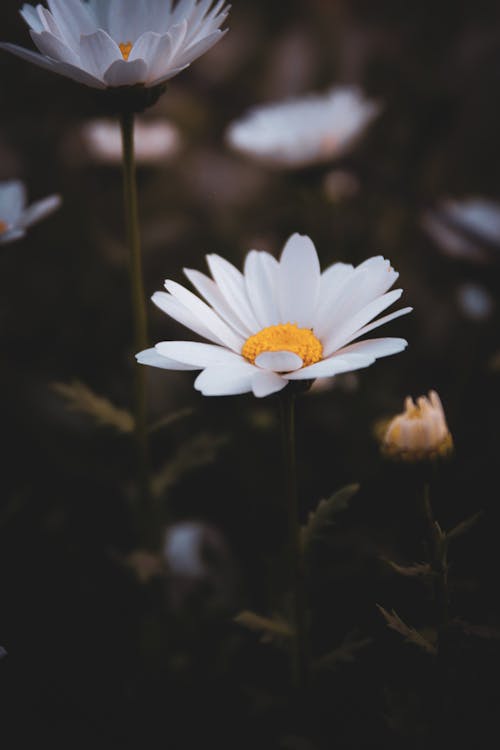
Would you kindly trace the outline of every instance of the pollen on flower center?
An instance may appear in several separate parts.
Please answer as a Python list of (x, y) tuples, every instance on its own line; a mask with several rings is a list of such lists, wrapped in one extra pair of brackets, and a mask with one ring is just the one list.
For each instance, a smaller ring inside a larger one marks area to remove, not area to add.
[(304, 367), (314, 364), (322, 359), (323, 347), (310, 328), (300, 328), (295, 324), (287, 323), (265, 328), (258, 333), (248, 338), (242, 349), (242, 355), (253, 364), (258, 356), (265, 352), (287, 351), (295, 353), (302, 358)]
[(127, 42), (123, 42), (119, 44), (119, 47), (123, 57), (127, 62), (128, 60), (133, 47), (133, 43), (129, 41)]
[(2, 234), (6, 232), (8, 228), (8, 224), (5, 222), (1, 220), (0, 221), (0, 234)]

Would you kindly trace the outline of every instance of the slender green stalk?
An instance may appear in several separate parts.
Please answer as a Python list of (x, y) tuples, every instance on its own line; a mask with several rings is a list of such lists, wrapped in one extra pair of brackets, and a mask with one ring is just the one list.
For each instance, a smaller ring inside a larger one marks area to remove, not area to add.
[(308, 652), (307, 619), (304, 573), (304, 562), (299, 515), (296, 462), (295, 437), (295, 394), (284, 393), (280, 399), (280, 405), (284, 459), (285, 487), (288, 512), (289, 536), (289, 565), (291, 582), (292, 608), (294, 635), (292, 641), (292, 666), (293, 684), (298, 690), (306, 687), (308, 676)]
[(424, 511), (428, 526), (430, 559), (434, 580), (434, 595), (437, 611), (438, 638), (440, 638), (449, 621), (449, 598), (448, 575), (448, 546), (446, 537), (434, 517), (431, 505), (429, 483), (425, 482), (423, 490)]
[[(129, 250), (129, 259), (134, 335), (134, 348), (136, 353), (146, 349), (148, 344), (147, 319), (143, 278), (138, 208), (136, 169), (134, 147), (134, 114), (129, 111), (121, 115), (123, 154), (123, 170), (124, 204), (127, 242)], [(135, 435), (137, 454), (139, 501), (142, 509), (143, 523), (146, 530), (151, 522), (152, 498), (149, 473), (149, 454), (147, 422), (146, 369), (135, 363), (134, 376), (134, 401)], [(146, 532), (148, 544), (152, 542), (153, 533)]]

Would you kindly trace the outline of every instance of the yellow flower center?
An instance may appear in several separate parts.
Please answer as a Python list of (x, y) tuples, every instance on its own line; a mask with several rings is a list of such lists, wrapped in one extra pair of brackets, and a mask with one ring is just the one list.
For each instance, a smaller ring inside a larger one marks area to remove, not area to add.
[(0, 221), (0, 234), (2, 234), (6, 232), (8, 228), (8, 224), (5, 222), (1, 220)]
[(119, 47), (123, 57), (127, 62), (128, 60), (133, 47), (133, 43), (129, 41), (124, 43), (123, 42), (119, 44)]
[(295, 324), (288, 323), (267, 327), (249, 338), (245, 343), (242, 349), (242, 355), (254, 365), (256, 359), (264, 352), (288, 351), (296, 354), (302, 358), (304, 367), (314, 364), (322, 359), (323, 351), (323, 346), (310, 329), (300, 328)]

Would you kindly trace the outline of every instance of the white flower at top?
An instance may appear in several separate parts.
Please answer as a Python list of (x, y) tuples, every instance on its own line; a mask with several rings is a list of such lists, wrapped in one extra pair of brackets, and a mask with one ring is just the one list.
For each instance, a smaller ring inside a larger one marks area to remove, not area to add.
[(381, 110), (380, 104), (366, 99), (357, 87), (344, 86), (335, 88), (324, 94), (310, 95), (282, 102), (257, 107), (229, 126), (226, 135), (228, 144), (237, 151), (272, 166), (283, 168), (298, 168), (333, 160), (349, 151)]
[(282, 390), (290, 381), (313, 380), (367, 367), (378, 358), (398, 353), (406, 348), (408, 342), (399, 338), (358, 339), (383, 324), (412, 310), (406, 308), (373, 320), (401, 297), (402, 289), (388, 291), (399, 276), (382, 256), (370, 258), (358, 267), (338, 262), (321, 273), (316, 248), (308, 237), (295, 234), (287, 242), (279, 261), (266, 252), (251, 251), (247, 256), (243, 273), (219, 255), (206, 256), (212, 279), (196, 270), (185, 269), (186, 276), (206, 302), (175, 281), (166, 280), (166, 292), (157, 292), (152, 298), (156, 305), (171, 317), (210, 342), (169, 341), (137, 354), (138, 363), (173, 370), (201, 370), (194, 387), (205, 396), (233, 395), (251, 392), (257, 397), (264, 397)]
[(30, 28), (30, 33), (39, 53), (5, 42), (1, 47), (44, 68), (94, 88), (101, 89), (139, 85), (149, 88), (160, 85), (187, 67), (215, 44), (225, 34), (220, 29), (229, 12), (224, 0), (179, 0), (174, 8), (171, 0), (47, 0), (48, 10), (41, 3), (35, 7), (25, 3), (20, 13)]
[(0, 182), (0, 245), (16, 241), (24, 237), (28, 228), (52, 213), (61, 205), (61, 197), (54, 195), (39, 201), (28, 207), (25, 185), (19, 181)]

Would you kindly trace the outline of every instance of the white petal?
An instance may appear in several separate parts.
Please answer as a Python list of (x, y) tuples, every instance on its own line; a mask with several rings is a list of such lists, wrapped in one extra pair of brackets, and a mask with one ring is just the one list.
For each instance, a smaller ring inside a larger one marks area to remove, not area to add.
[(35, 31), (39, 32), (44, 30), (44, 26), (37, 12), (37, 9), (30, 5), (29, 4), (25, 4), (20, 11), (20, 14), (28, 25)]
[(413, 311), (413, 308), (407, 307), (394, 312), (375, 321), (355, 332), (345, 343), (345, 345), (356, 339), (389, 322)]
[(156, 292), (152, 297), (152, 301), (164, 312), (170, 317), (199, 335), (218, 344), (222, 343), (218, 337), (194, 315), (178, 300), (171, 295), (165, 292)]
[(320, 287), (320, 291), (317, 308), (315, 314), (314, 330), (318, 337), (322, 335), (324, 325), (328, 323), (331, 319), (331, 313), (332, 307), (338, 300), (344, 286), (348, 279), (352, 276), (354, 269), (352, 265), (341, 263), (335, 263), (324, 271), (321, 277)]
[[(109, 5), (108, 22), (108, 27), (110, 35), (119, 43), (125, 43), (130, 42), (135, 43), (138, 38), (148, 27), (152, 20), (149, 16), (147, 4), (142, 0), (111, 0)], [(153, 29), (156, 27), (152, 26), (149, 28)]]
[(19, 222), (20, 226), (26, 228), (40, 221), (54, 212), (61, 206), (62, 200), (60, 196), (53, 195), (35, 203), (26, 210), (21, 217)]
[(177, 75), (190, 66), (186, 65), (181, 67), (171, 69), (163, 75), (157, 78), (152, 78), (148, 75), (146, 84), (146, 88), (158, 86), (169, 80)]
[(281, 319), (278, 303), (278, 284), (279, 264), (275, 258), (267, 253), (251, 250), (246, 257), (244, 275), (249, 300), (260, 327), (264, 328), (279, 324)]
[(242, 322), (243, 322), (249, 333), (255, 332), (259, 330), (259, 326), (249, 302), (245, 284), (244, 278), (240, 271), (229, 262), (217, 255), (207, 255), (207, 261), (212, 275), (220, 291), (231, 308)]
[(176, 64), (181, 66), (191, 63), (212, 48), (228, 31), (223, 31), (217, 30), (182, 52), (178, 58), (176, 58)]
[(258, 367), (276, 372), (290, 372), (298, 369), (302, 367), (303, 361), (301, 357), (294, 353), (289, 351), (277, 351), (275, 352), (264, 352), (256, 358), (255, 363)]
[(282, 322), (296, 324), (300, 327), (312, 327), (314, 322), (314, 314), (319, 293), (321, 276), (319, 261), (315, 247), (309, 237), (294, 234), (288, 241), (281, 256), (280, 265), (279, 299)]
[(408, 343), (405, 339), (387, 337), (384, 338), (365, 340), (348, 346), (336, 352), (336, 356), (342, 357), (346, 354), (352, 353), (375, 358), (376, 359), (392, 355), (403, 351), (407, 348)]
[(115, 61), (120, 60), (124, 63), (119, 47), (111, 37), (103, 30), (99, 30), (89, 35), (85, 35), (81, 37), (79, 47), (82, 66), (91, 74), (101, 80), (104, 80), (104, 74)]
[(148, 67), (145, 61), (141, 59), (137, 59), (132, 62), (125, 61), (123, 58), (115, 61), (104, 74), (104, 80), (108, 87), (132, 86), (138, 84), (146, 82), (148, 71)]
[(48, 5), (51, 13), (61, 33), (62, 40), (67, 42), (74, 46), (77, 45), (81, 35), (91, 33), (95, 28), (93, 22), (92, 15), (89, 11), (87, 4), (77, 0), (48, 0)]
[(159, 354), (156, 349), (152, 348), (141, 352), (136, 355), (136, 359), (139, 364), (151, 366), (162, 369), (178, 371), (192, 371), (198, 369), (198, 368), (183, 364), (167, 358)]
[(210, 278), (201, 272), (191, 269), (183, 269), (185, 274), (196, 289), (219, 315), (226, 322), (238, 333), (242, 336), (243, 339), (248, 338), (251, 333), (244, 325), (231, 308), (223, 296), (216, 283)]
[(252, 381), (257, 369), (248, 363), (241, 363), (243, 364), (210, 367), (204, 370), (198, 377), (195, 382), (195, 388), (206, 396), (214, 396), (237, 395), (252, 391)]
[(43, 31), (39, 33), (32, 31), (31, 36), (35, 44), (42, 53), (55, 60), (69, 63), (80, 68), (80, 60), (77, 54), (69, 47), (48, 31)]
[(4, 245), (9, 244), (18, 240), (25, 236), (26, 232), (17, 228), (8, 230), (0, 234), (0, 245)]
[(345, 344), (350, 337), (369, 322), (381, 312), (391, 305), (401, 297), (403, 290), (399, 289), (387, 293), (367, 305), (360, 311), (348, 319), (344, 324), (339, 327), (333, 326), (329, 335), (325, 336), (322, 342), (325, 356), (327, 356)]
[(240, 353), (245, 340), (231, 330), (229, 326), (206, 304), (188, 290), (175, 282), (167, 280), (164, 285), (170, 293), (177, 299), (206, 327), (218, 338), (220, 342), (237, 352)]
[(281, 391), (289, 382), (274, 372), (256, 372), (252, 379), (252, 390), (255, 397), (262, 398)]
[(370, 366), (376, 360), (372, 357), (346, 353), (345, 357), (334, 356), (310, 366), (289, 374), (282, 375), (289, 380), (306, 380), (324, 377), (330, 377), (342, 373), (364, 368)]
[(0, 183), (0, 220), (9, 225), (17, 223), (23, 212), (26, 202), (26, 190), (24, 184), (20, 181), (16, 180)]
[[(148, 83), (156, 80), (167, 74), (173, 69), (178, 66), (169, 67), (173, 56), (173, 43), (170, 34), (163, 34), (153, 41), (147, 57), (149, 67), (147, 79)], [(135, 48), (132, 52), (134, 54)]]
[[(141, 34), (133, 46), (128, 61), (132, 62), (137, 59), (142, 59), (147, 63), (149, 71), (148, 76), (152, 75), (150, 69), (153, 61), (159, 54), (165, 58), (169, 55), (170, 41), (167, 35), (161, 35), (153, 31), (148, 31)], [(160, 51), (157, 50), (160, 45)]]
[(105, 88), (103, 82), (91, 75), (75, 66), (61, 62), (56, 62), (36, 52), (8, 43), (0, 43), (0, 49), (6, 50), (23, 59), (40, 67), (91, 87), (101, 89)]
[(242, 363), (246, 362), (242, 357), (227, 349), (222, 347), (198, 342), (176, 341), (162, 342), (156, 345), (156, 349), (158, 353), (170, 359), (201, 369), (212, 366)]

